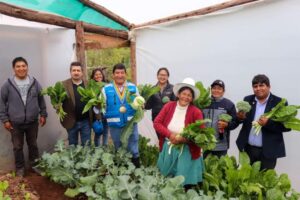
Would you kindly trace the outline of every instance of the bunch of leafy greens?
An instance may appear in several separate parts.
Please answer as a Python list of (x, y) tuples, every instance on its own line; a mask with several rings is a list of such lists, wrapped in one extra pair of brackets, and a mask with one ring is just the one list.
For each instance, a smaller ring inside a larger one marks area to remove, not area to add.
[(195, 99), (193, 103), (194, 103), (194, 105), (200, 109), (203, 109), (207, 107), (211, 104), (211, 100), (210, 87), (209, 87), (206, 89), (203, 85), (201, 81), (197, 81), (199, 82), (196, 82), (195, 86), (200, 92), (200, 96), (196, 99)]
[[(193, 143), (205, 151), (206, 150), (211, 150), (215, 148), (217, 140), (216, 140), (215, 136), (215, 132), (214, 128), (210, 127), (205, 127), (204, 124), (211, 121), (209, 119), (206, 119), (202, 120), (198, 120), (194, 123), (189, 124), (189, 125), (184, 128), (182, 133), (178, 134), (182, 137)], [(179, 157), (180, 156), (183, 150), (184, 144), (173, 144), (170, 142), (168, 143), (169, 147), (168, 151), (170, 155), (173, 147), (174, 147), (181, 150), (180, 151)]]
[(71, 146), (68, 148), (65, 147), (63, 141), (59, 141), (55, 148), (55, 152), (51, 154), (45, 152), (39, 162), (39, 168), (43, 171), (42, 175), (46, 176), (55, 182), (68, 187), (64, 195), (70, 197), (75, 197), (81, 193), (86, 195), (89, 200), (99, 199), (112, 200), (134, 199), (145, 200), (194, 199), (205, 199), (209, 200), (218, 199), (222, 199), (224, 192), (220, 192), (215, 196), (217, 198), (205, 196), (202, 191), (189, 190), (187, 194), (182, 186), (184, 179), (183, 175), (171, 178), (162, 176), (158, 171), (156, 167), (146, 167), (136, 168), (130, 161), (131, 154), (127, 153), (124, 149), (120, 149), (117, 153), (111, 146), (106, 148), (90, 146)]
[(121, 135), (121, 139), (122, 147), (126, 149), (128, 144), (128, 140), (130, 136), (133, 132), (133, 126), (139, 122), (143, 119), (144, 115), (143, 105), (140, 103), (136, 104), (135, 100), (138, 99), (143, 99), (144, 104), (145, 100), (149, 99), (151, 95), (155, 94), (157, 91), (157, 87), (152, 87), (151, 85), (147, 84), (143, 86), (139, 86), (139, 92), (140, 96), (138, 96), (134, 93), (131, 93), (127, 88), (126, 91), (126, 101), (132, 108), (136, 110), (136, 111), (133, 117), (128, 121), (126, 125), (123, 129)]
[(60, 120), (62, 121), (66, 115), (67, 113), (64, 112), (62, 105), (63, 101), (67, 98), (67, 94), (63, 85), (62, 82), (56, 82), (54, 86), (51, 86), (42, 90), (41, 93), (41, 95), (47, 95), (50, 97), (51, 103), (53, 107), (58, 115)]
[(248, 102), (244, 101), (239, 101), (239, 103), (238, 101), (236, 105), (238, 112), (243, 112), (247, 113), (251, 110), (251, 106)]
[(218, 120), (226, 122), (231, 122), (232, 118), (233, 117), (228, 114), (222, 113), (224, 114), (220, 114), (218, 117)]
[(102, 112), (105, 108), (105, 99), (101, 91), (105, 84), (106, 83), (101, 82), (97, 82), (93, 80), (91, 80), (87, 83), (89, 84), (84, 88), (80, 86), (77, 89), (78, 93), (81, 95), (81, 99), (79, 99), (83, 102), (86, 102), (86, 104), (82, 112), (83, 113), (87, 112), (88, 111), (94, 106), (100, 107), (101, 110), (102, 108)]
[(291, 184), (287, 174), (282, 174), (278, 176), (275, 170), (260, 171), (261, 163), (256, 161), (251, 167), (249, 156), (243, 151), (239, 156), (239, 165), (234, 157), (224, 156), (220, 158), (216, 156), (208, 156), (205, 160), (205, 167), (206, 171), (204, 175), (203, 189), (205, 194), (213, 196), (219, 191), (225, 192), (224, 196), (228, 199), (231, 198), (236, 198), (244, 200), (248, 199), (267, 200), (281, 199), (294, 200), (299, 199), (300, 195), (291, 188)]
[[(296, 118), (298, 110), (299, 108), (300, 110), (300, 106), (292, 105), (286, 105), (287, 103), (286, 99), (283, 98), (272, 110), (262, 115), (274, 121), (279, 122), (283, 124), (285, 128), (288, 128), (293, 130), (300, 131), (300, 119)], [(255, 121), (252, 123), (255, 128), (255, 133), (258, 135), (262, 127), (257, 121)]]
[(145, 99), (146, 102), (152, 95), (153, 95), (159, 92), (160, 90), (161, 89), (157, 86), (154, 86), (150, 84), (147, 84), (143, 85), (142, 84), (138, 85), (139, 94)]

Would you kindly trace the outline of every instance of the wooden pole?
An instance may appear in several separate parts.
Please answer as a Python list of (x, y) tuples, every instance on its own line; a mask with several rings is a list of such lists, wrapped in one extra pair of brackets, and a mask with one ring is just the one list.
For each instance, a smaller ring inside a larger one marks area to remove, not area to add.
[(86, 5), (101, 13), (111, 19), (128, 28), (128, 29), (133, 25), (121, 17), (112, 12), (104, 7), (95, 3), (90, 1), (91, 0), (81, 0), (79, 1)]
[[(51, 14), (45, 13), (43, 13), (36, 11), (15, 6), (5, 3), (1, 2), (0, 5), (0, 13), (10, 16), (27, 20), (32, 21), (43, 23), (60, 26), (68, 28), (75, 29), (76, 27), (76, 21), (63, 17)], [(82, 24), (83, 28), (86, 32), (97, 33), (105, 35), (124, 39), (128, 39), (128, 35), (127, 31), (117, 30), (112, 29), (90, 24), (83, 22)]]
[(131, 41), (130, 44), (130, 56), (131, 60), (130, 58), (131, 68), (131, 74), (132, 82), (136, 84), (137, 84), (137, 79), (136, 64), (136, 43), (135, 41)]
[(228, 8), (245, 4), (257, 1), (261, 1), (259, 0), (232, 0), (227, 2), (226, 2), (207, 7), (192, 11), (176, 15), (174, 15), (167, 17), (151, 21), (133, 26), (132, 28), (139, 28), (152, 25), (164, 23), (173, 21), (186, 18), (195, 16), (204, 15), (211, 13)]
[(83, 72), (83, 79), (86, 80), (87, 80), (87, 74), (88, 76), (87, 70), (85, 56), (84, 38), (84, 34), (83, 23), (81, 22), (77, 22), (76, 25), (76, 29), (75, 33), (76, 37), (76, 51), (77, 61), (78, 61), (82, 64)]

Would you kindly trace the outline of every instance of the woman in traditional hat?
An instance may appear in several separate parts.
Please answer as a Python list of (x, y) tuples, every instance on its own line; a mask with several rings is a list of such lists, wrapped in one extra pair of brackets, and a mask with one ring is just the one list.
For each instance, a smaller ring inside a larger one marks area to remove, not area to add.
[[(182, 83), (179, 83), (174, 86), (173, 91), (179, 100), (167, 103), (163, 108), (154, 121), (154, 128), (160, 135), (159, 145), (160, 147), (160, 152), (158, 162), (158, 167), (161, 173), (166, 176), (177, 176), (181, 175), (184, 176), (185, 180), (183, 184), (187, 190), (191, 185), (195, 185), (202, 181), (202, 176), (204, 168), (203, 159), (201, 155), (201, 149), (193, 143), (178, 135), (183, 131), (184, 127), (199, 120), (203, 119), (202, 111), (192, 104), (193, 100), (198, 97), (200, 92), (195, 86), (195, 81), (190, 78), (185, 78)], [(182, 151), (174, 147), (169, 154), (169, 142), (173, 144), (185, 144)]]

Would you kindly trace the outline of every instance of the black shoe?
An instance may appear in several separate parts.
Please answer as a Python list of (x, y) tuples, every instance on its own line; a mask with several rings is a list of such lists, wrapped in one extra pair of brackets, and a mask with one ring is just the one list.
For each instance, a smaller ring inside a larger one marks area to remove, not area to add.
[(20, 169), (16, 169), (16, 176), (23, 177), (24, 177), (25, 173), (25, 169), (23, 168), (18, 168)]
[(140, 161), (139, 157), (135, 158), (132, 158), (132, 162), (135, 166), (136, 168), (140, 168)]

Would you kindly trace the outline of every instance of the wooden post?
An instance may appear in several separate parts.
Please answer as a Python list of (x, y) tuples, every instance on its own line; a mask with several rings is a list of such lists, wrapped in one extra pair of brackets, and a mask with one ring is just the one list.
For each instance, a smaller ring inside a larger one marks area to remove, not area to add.
[(83, 77), (85, 81), (87, 78), (87, 70), (85, 58), (85, 54), (84, 37), (84, 32), (83, 23), (79, 21), (77, 22), (76, 23), (76, 32), (75, 30), (76, 38), (76, 53), (77, 61), (81, 62), (83, 68), (83, 72), (84, 76)]
[(130, 56), (131, 60), (130, 58), (131, 66), (131, 72), (132, 82), (136, 84), (137, 84), (137, 80), (136, 76), (137, 78), (136, 65), (136, 42), (132, 40), (130, 43)]

